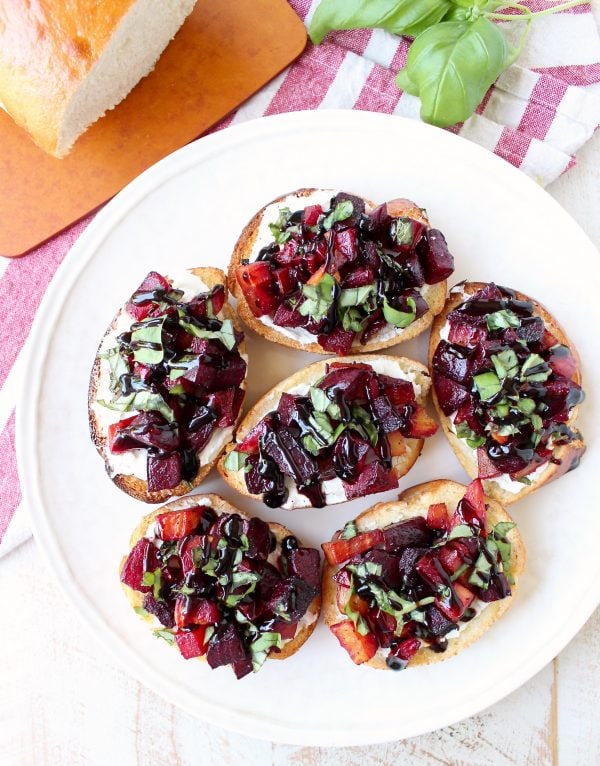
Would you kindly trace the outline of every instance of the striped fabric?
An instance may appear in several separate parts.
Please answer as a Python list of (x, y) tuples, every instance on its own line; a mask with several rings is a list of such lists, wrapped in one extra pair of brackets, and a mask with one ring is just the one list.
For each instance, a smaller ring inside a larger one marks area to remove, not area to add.
[[(476, 114), (451, 130), (490, 149), (546, 186), (574, 165), (576, 151), (589, 139), (600, 122), (600, 76), (600, 41), (590, 4), (536, 20), (519, 63), (504, 73), (490, 90)], [(405, 62), (410, 43), (380, 30), (334, 33), (318, 48), (309, 44), (301, 58), (214, 129), (220, 129), (253, 118), (290, 111), (324, 108), (343, 108), (375, 111), (418, 119), (419, 100), (398, 90), (394, 83), (395, 73)], [(14, 446), (16, 393), (20, 384), (20, 356), (36, 311), (47, 286), (67, 251), (90, 221), (91, 216), (19, 260), (0, 259), (0, 303), (4, 308), (0, 318), (0, 457), (0, 556), (29, 536), (29, 528), (21, 500)], [(292, 6), (308, 26), (319, 0), (290, 0)], [(554, 5), (546, 0), (523, 0), (534, 12)], [(508, 34), (518, 36), (520, 25), (506, 25)]]

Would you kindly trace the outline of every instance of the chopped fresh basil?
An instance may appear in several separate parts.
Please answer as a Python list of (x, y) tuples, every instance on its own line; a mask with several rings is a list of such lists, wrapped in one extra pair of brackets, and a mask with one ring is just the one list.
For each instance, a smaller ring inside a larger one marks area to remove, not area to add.
[(176, 641), (173, 633), (166, 629), (158, 629), (153, 631), (155, 636), (164, 640), (168, 643), (172, 644)]
[(469, 537), (473, 537), (475, 533), (474, 532), (473, 528), (466, 524), (459, 524), (452, 529), (449, 534), (446, 541), (450, 541), (457, 538)]
[(416, 318), (416, 305), (415, 301), (411, 296), (406, 300), (411, 310), (410, 312), (401, 311), (392, 307), (389, 303), (386, 296), (384, 294), (383, 303), (383, 314), (385, 319), (388, 323), (400, 328), (405, 328), (414, 322)]
[(517, 315), (513, 311), (506, 309), (502, 309), (488, 315), (486, 320), (488, 328), (491, 331), (508, 328), (511, 327), (516, 328), (520, 326), (520, 321)]
[(519, 399), (517, 403), (517, 407), (519, 411), (526, 415), (531, 415), (536, 408), (536, 404), (535, 400), (528, 398), (524, 397)]
[(199, 338), (208, 339), (212, 339), (220, 341), (228, 350), (232, 350), (236, 344), (234, 327), (230, 319), (223, 320), (221, 328), (215, 331), (202, 328), (191, 322), (187, 322), (180, 318), (179, 323), (182, 328), (194, 336)]
[(414, 236), (414, 228), (413, 221), (409, 218), (402, 217), (395, 219), (395, 227), (394, 238), (398, 245), (408, 245), (412, 244)]
[(356, 333), (362, 332), (366, 317), (363, 317), (359, 309), (355, 307), (350, 307), (345, 310), (340, 312), (342, 324), (342, 328), (347, 331), (352, 331)]
[(351, 608), (349, 599), (344, 608), (344, 614), (351, 619), (354, 624), (356, 629), (360, 635), (367, 635), (369, 631), (369, 628), (365, 620), (359, 612)]
[(192, 548), (192, 560), (195, 567), (200, 566), (205, 559), (204, 551), (202, 546), (196, 546)]
[(350, 539), (354, 537), (358, 534), (357, 528), (355, 522), (352, 520), (346, 523), (342, 531), (341, 535), (341, 539), (346, 540)]
[(159, 319), (152, 317), (138, 323), (131, 336), (131, 346), (134, 350), (134, 360), (140, 363), (149, 365), (160, 364), (164, 358), (164, 350), (162, 340), (163, 327), (166, 316)]
[(377, 428), (367, 411), (359, 405), (353, 405), (352, 410), (353, 421), (349, 425), (349, 427), (357, 431), (374, 446), (378, 445), (379, 435)]
[[(488, 559), (484, 552), (481, 552), (475, 562), (473, 571), (467, 582), (486, 590), (489, 586), (490, 574), (492, 568), (492, 564)], [(490, 544), (492, 541), (488, 539), (486, 546), (490, 551)]]
[(149, 615), (148, 611), (142, 607), (138, 606), (134, 607), (135, 612), (142, 617), (148, 617)]
[(248, 537), (245, 533), (241, 533), (239, 538), (240, 542), (240, 550), (243, 552), (249, 551), (250, 545)]
[(314, 456), (317, 456), (322, 448), (322, 445), (315, 440), (311, 434), (307, 434), (302, 437), (302, 442), (305, 449)]
[(532, 480), (528, 477), (527, 476), (523, 476), (523, 477), (516, 479), (516, 481), (525, 485), (528, 486), (532, 484)]
[(451, 576), (451, 581), (454, 581), (453, 582), (459, 578), (463, 573), (469, 569), (469, 565), (468, 564), (463, 562), (459, 567)]
[(248, 472), (252, 468), (247, 463), (248, 454), (237, 450), (231, 450), (228, 454), (223, 463), (224, 468), (233, 471), (241, 471)]
[(374, 562), (366, 561), (368, 562), (362, 562), (358, 564), (349, 564), (347, 567), (348, 571), (356, 575), (357, 578), (361, 579), (365, 579), (371, 576), (379, 577), (382, 573), (382, 565)]
[(473, 380), (482, 401), (488, 401), (498, 394), (502, 388), (502, 384), (497, 375), (493, 371), (489, 371), (473, 376)]
[(232, 578), (231, 585), (232, 589), (236, 589), (247, 586), (245, 590), (240, 593), (231, 593), (226, 597), (225, 602), (226, 606), (231, 607), (235, 606), (246, 596), (253, 592), (255, 589), (259, 579), (259, 575), (254, 572), (234, 572)]
[(491, 422), (486, 425), (486, 430), (492, 432), (501, 437), (514, 435), (520, 433), (520, 430), (518, 426), (514, 424), (504, 424), (499, 426), (492, 422)]
[(276, 242), (280, 245), (285, 243), (291, 237), (291, 232), (285, 230), (287, 226), (291, 213), (290, 209), (286, 207), (279, 209), (278, 216), (275, 222), (269, 224), (269, 228)]
[[(381, 586), (369, 581), (368, 586), (375, 599), (380, 609), (385, 612), (394, 616), (400, 622), (404, 615), (414, 610), (419, 605), (415, 602), (409, 601), (403, 598), (393, 590), (385, 591)], [(400, 608), (395, 608), (392, 602), (398, 606)]]
[(193, 595), (195, 592), (195, 588), (191, 587), (184, 584), (179, 587), (181, 588), (177, 589), (177, 591), (180, 595), (186, 596)]
[(541, 416), (536, 413), (532, 413), (530, 417), (531, 424), (536, 432), (542, 431), (543, 426), (543, 422)]
[(199, 357), (194, 354), (187, 354), (181, 356), (175, 360), (171, 360), (168, 362), (169, 372), (169, 377), (171, 381), (175, 381), (187, 372), (195, 367), (198, 367), (199, 363)]
[(130, 374), (129, 365), (127, 361), (121, 353), (119, 347), (113, 347), (100, 356), (103, 358), (107, 359), (110, 366), (110, 388), (111, 392), (115, 393), (120, 390), (120, 379), (122, 375)]
[(342, 289), (338, 299), (338, 306), (343, 308), (346, 307), (362, 306), (370, 297), (376, 296), (377, 292), (377, 283), (372, 283), (367, 285), (359, 287)]
[(167, 404), (161, 395), (148, 389), (144, 389), (132, 393), (126, 396), (121, 396), (116, 399), (109, 402), (102, 400), (98, 400), (98, 404), (112, 410), (125, 412), (130, 411), (157, 411), (164, 416), (168, 422), (172, 422), (176, 419), (173, 411)]
[(502, 419), (506, 418), (509, 414), (510, 410), (510, 405), (506, 399), (501, 400), (503, 401), (498, 402), (493, 410), (494, 414), (496, 418)]
[(280, 634), (276, 632), (266, 632), (260, 634), (258, 638), (250, 644), (250, 650), (252, 659), (253, 671), (256, 672), (261, 668), (267, 658), (269, 652), (273, 647), (277, 648), (281, 648), (283, 644), (283, 640)]
[(323, 319), (327, 314), (334, 300), (334, 291), (336, 284), (335, 280), (330, 274), (326, 273), (322, 277), (319, 282), (313, 285), (306, 284), (302, 285), (302, 290), (305, 300), (298, 308), (298, 312), (303, 316), (310, 316), (317, 320)]
[(153, 572), (144, 572), (142, 580), (142, 584), (145, 586), (153, 586), (155, 581), (155, 576)]
[(340, 408), (338, 404), (334, 402), (330, 402), (330, 403), (327, 409), (327, 413), (332, 419), (337, 420), (341, 420), (341, 412)]
[(465, 439), (468, 446), (473, 449), (476, 449), (485, 443), (485, 437), (477, 435), (470, 428), (467, 423), (464, 421), (456, 425), (456, 435), (460, 438)]
[(492, 355), (491, 359), (497, 374), (500, 379), (512, 379), (517, 375), (519, 368), (519, 362), (513, 349), (507, 349), (497, 354)]
[(553, 371), (540, 355), (533, 353), (526, 359), (521, 368), (521, 378), (525, 379), (529, 382), (545, 382)]
[(325, 391), (322, 389), (312, 386), (309, 390), (311, 401), (314, 408), (317, 412), (327, 412), (328, 408), (331, 403)]
[(354, 210), (353, 203), (349, 200), (344, 200), (336, 204), (335, 208), (325, 217), (322, 223), (323, 228), (327, 231), (330, 230), (335, 222), (345, 220), (351, 216)]

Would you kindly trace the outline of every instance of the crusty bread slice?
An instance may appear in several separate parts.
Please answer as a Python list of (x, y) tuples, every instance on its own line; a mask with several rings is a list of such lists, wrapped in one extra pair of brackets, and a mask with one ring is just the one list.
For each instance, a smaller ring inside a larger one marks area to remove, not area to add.
[[(155, 510), (143, 517), (133, 532), (130, 539), (130, 550), (141, 539), (146, 536), (147, 531), (158, 515), (194, 507), (208, 499), (211, 508), (219, 515), (236, 513), (243, 518), (250, 519), (250, 515), (235, 507), (219, 496), (214, 494), (199, 494), (177, 499)], [(294, 654), (308, 639), (316, 627), (321, 609), (321, 595), (317, 595), (310, 604), (307, 611), (307, 615), (315, 617), (312, 622), (304, 627), (291, 639), (285, 640), (280, 651), (270, 651), (269, 659), (283, 660)], [(134, 590), (122, 583), (123, 590), (130, 604), (134, 608), (143, 606), (144, 594)], [(294, 535), (286, 526), (273, 522), (267, 522), (279, 544), (285, 537)], [(141, 617), (151, 625), (155, 622), (153, 615), (149, 615)], [(127, 558), (124, 555), (119, 566), (119, 575)], [(196, 658), (206, 663), (206, 655)], [(156, 628), (163, 628), (158, 623)]]
[[(578, 440), (555, 448), (553, 460), (548, 462), (543, 470), (536, 474), (529, 485), (524, 484), (518, 492), (510, 492), (502, 488), (495, 479), (484, 479), (483, 484), (485, 493), (506, 506), (514, 503), (567, 472), (577, 457), (581, 455), (584, 448), (583, 441)], [(477, 451), (469, 447), (463, 439), (458, 438), (451, 428), (451, 419), (442, 413), (434, 388), (432, 386), (432, 397), (444, 432), (458, 459), (469, 476), (475, 479), (478, 475)], [(429, 363), (431, 367), (433, 356), (441, 338), (440, 334), (446, 322), (448, 314), (468, 297), (485, 287), (486, 283), (478, 282), (467, 282), (460, 285), (460, 289), (451, 292), (442, 312), (435, 319), (430, 336), (429, 351)], [(561, 326), (542, 304), (523, 293), (515, 291), (516, 297), (520, 300), (531, 301), (534, 305), (534, 313), (542, 317), (547, 328), (557, 339), (562, 344), (568, 347), (571, 353), (578, 361), (578, 367), (573, 379), (577, 384), (581, 384), (579, 357), (576, 349)], [(573, 429), (578, 413), (578, 407), (574, 407), (566, 425)]]
[[(136, 499), (151, 503), (165, 502), (172, 497), (184, 495), (201, 483), (216, 463), (226, 446), (225, 444), (209, 463), (200, 466), (196, 476), (191, 482), (181, 481), (175, 488), (151, 492), (147, 487), (147, 481), (135, 475), (116, 474), (111, 476), (114, 483), (122, 490)], [(108, 366), (97, 354), (92, 369), (88, 397), (88, 413), (91, 438), (104, 461), (108, 473), (108, 450), (107, 433), (100, 421), (94, 404), (98, 398), (97, 394), (101, 381), (101, 375), (108, 375)], [(227, 299), (227, 290), (225, 274), (220, 269), (209, 267), (199, 267), (188, 270), (204, 282), (208, 289), (220, 284), (224, 285)], [(226, 301), (221, 313), (222, 318), (230, 319), (237, 330), (242, 330), (236, 315)], [(105, 334), (105, 338), (116, 325), (125, 308), (121, 307)], [(241, 354), (246, 354), (245, 340), (238, 347)], [(236, 421), (238, 423), (241, 416), (241, 408)], [(246, 387), (247, 377), (241, 386)], [(103, 345), (101, 341), (99, 351)]]
[[(243, 260), (255, 261), (260, 248), (257, 243), (257, 236), (265, 215), (272, 205), (282, 203), (291, 197), (297, 199), (299, 209), (306, 204), (303, 200), (318, 191), (324, 192), (329, 191), (331, 197), (335, 196), (336, 190), (319, 190), (312, 188), (303, 188), (277, 198), (266, 205), (251, 219), (242, 232), (235, 246), (228, 272), (228, 281), (230, 292), (238, 299), (237, 311), (244, 323), (257, 333), (268, 340), (287, 346), (312, 353), (329, 354), (318, 342), (304, 342), (293, 338), (278, 330), (276, 326), (267, 325), (254, 315), (249, 307), (235, 276), (236, 269), (241, 265)], [(396, 328), (391, 336), (380, 340), (376, 336), (363, 345), (356, 338), (351, 349), (353, 353), (368, 353), (393, 346), (417, 336), (430, 326), (434, 316), (442, 310), (447, 292), (447, 280), (433, 285), (424, 285), (421, 292), (429, 306), (429, 311), (406, 328)], [(407, 199), (400, 198), (387, 203), (391, 213), (395, 216), (405, 216), (419, 221), (430, 227), (428, 219), (424, 211), (413, 202)], [(376, 203), (364, 198), (367, 212), (375, 209)], [(292, 328), (283, 328), (288, 331)]]
[[(467, 489), (464, 485), (448, 480), (436, 480), (412, 487), (401, 493), (398, 501), (378, 504), (359, 515), (355, 521), (359, 533), (383, 528), (401, 521), (418, 516), (426, 517), (429, 505), (445, 502), (451, 514)], [(448, 639), (448, 649), (442, 653), (436, 653), (424, 645), (409, 662), (408, 667), (433, 664), (451, 658), (472, 644), (486, 632), (512, 604), (518, 588), (518, 581), (524, 569), (526, 556), (525, 549), (521, 535), (516, 527), (508, 532), (507, 538), (511, 543), (510, 571), (516, 583), (511, 586), (512, 596), (490, 603), (472, 621), (463, 625), (458, 636)], [(332, 577), (344, 564), (332, 566), (325, 561), (322, 590), (324, 619), (328, 627), (348, 618), (338, 610), (336, 595), (337, 584)], [(487, 514), (487, 528), (501, 522), (513, 521), (499, 502), (486, 496)], [(366, 664), (378, 669), (389, 669), (383, 657), (377, 654)]]
[[(242, 494), (255, 499), (261, 499), (261, 495), (252, 495), (247, 489), (243, 471), (230, 471), (224, 464), (228, 454), (243, 440), (257, 423), (268, 413), (276, 409), (281, 395), (300, 385), (312, 385), (326, 374), (326, 366), (332, 362), (349, 363), (372, 363), (378, 360), (387, 360), (397, 365), (399, 378), (404, 373), (406, 379), (413, 380), (420, 386), (420, 393), (416, 396), (419, 404), (424, 405), (430, 388), (431, 382), (427, 368), (420, 363), (403, 357), (388, 355), (362, 355), (358, 357), (340, 357), (317, 362), (283, 380), (263, 396), (246, 414), (237, 431), (235, 441), (227, 446), (224, 454), (217, 464), (218, 469), (225, 481)], [(398, 478), (402, 477), (410, 470), (422, 451), (424, 439), (405, 438), (406, 449), (404, 454), (392, 458), (392, 469)], [(289, 509), (300, 507), (292, 504)]]
[(43, 150), (58, 157), (64, 156), (79, 136), (108, 110), (116, 106), (142, 78), (150, 72), (163, 51), (194, 7), (195, 0), (111, 0), (94, 4), (86, 0), (72, 0), (68, 3), (51, 0), (44, 3), (14, 2), (4, 3), (0, 15), (0, 100), (17, 124), (25, 128)]

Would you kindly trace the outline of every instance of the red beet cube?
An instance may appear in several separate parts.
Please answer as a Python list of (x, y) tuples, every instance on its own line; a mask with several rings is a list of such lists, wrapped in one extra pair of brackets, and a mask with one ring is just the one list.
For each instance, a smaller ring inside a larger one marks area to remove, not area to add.
[(142, 592), (148, 592), (152, 590), (152, 586), (146, 586), (142, 584), (143, 577), (146, 570), (146, 563), (152, 550), (154, 547), (150, 541), (145, 538), (139, 540), (131, 551), (121, 570), (121, 581), (133, 589)]
[(443, 546), (438, 551), (438, 558), (444, 569), (444, 570), (450, 574), (454, 574), (464, 562), (463, 551), (459, 546), (453, 545), (454, 541), (450, 541), (452, 542)]
[(209, 395), (207, 405), (210, 408), (215, 412), (217, 419), (215, 425), (220, 428), (230, 426), (234, 424), (240, 409), (244, 396), (243, 391), (236, 386), (232, 386), (223, 390), (213, 392)]
[(453, 380), (438, 373), (434, 373), (433, 380), (435, 390), (439, 405), (444, 415), (449, 416), (469, 399), (469, 393), (465, 387)]
[(475, 594), (470, 590), (456, 581), (453, 586), (454, 591), (458, 599), (458, 603), (454, 598), (444, 599), (437, 597), (435, 602), (438, 609), (444, 613), (450, 620), (457, 621), (462, 616), (464, 612), (470, 605), (475, 598)]
[(298, 548), (288, 551), (287, 556), (288, 570), (290, 574), (298, 576), (314, 588), (320, 590), (320, 572), (321, 564), (318, 550), (310, 548)]
[(284, 296), (294, 292), (298, 289), (298, 278), (294, 268), (287, 266), (273, 269), (272, 273), (275, 284), (280, 294)]
[(207, 653), (207, 661), (210, 667), (214, 668), (224, 665), (240, 662), (246, 659), (246, 650), (245, 650), (237, 629), (234, 624), (219, 626), (210, 641)]
[(377, 529), (375, 530), (363, 533), (347, 540), (339, 539), (321, 545), (328, 563), (332, 565), (339, 564), (384, 542), (384, 534), (382, 530)]
[(410, 381), (399, 379), (384, 375), (379, 375), (378, 378), (383, 387), (383, 391), (395, 408), (398, 408), (404, 405), (414, 404), (416, 400), (415, 393), (413, 385)]
[(326, 391), (329, 387), (333, 386), (344, 395), (347, 400), (354, 400), (360, 398), (365, 398), (366, 392), (367, 373), (371, 371), (369, 367), (359, 364), (349, 364), (340, 366), (336, 363), (330, 364), (330, 370), (318, 386)]
[(192, 508), (159, 514), (156, 519), (158, 529), (160, 538), (165, 541), (172, 541), (181, 539), (193, 533), (199, 524), (203, 514), (203, 506), (199, 506)]
[[(437, 556), (431, 553), (427, 553), (415, 563), (415, 568), (424, 581), (435, 587), (436, 586), (445, 583), (445, 578), (436, 565), (437, 560)], [(442, 567), (438, 562), (438, 566)]]
[(135, 421), (137, 416), (123, 419), (108, 426), (108, 443), (109, 449), (114, 455), (132, 449), (139, 448), (139, 443), (135, 440), (123, 434), (123, 430), (127, 428), (131, 423)]
[(446, 503), (442, 502), (442, 503), (431, 504), (428, 509), (427, 518), (427, 522), (428, 526), (434, 529), (446, 531), (448, 530), (450, 521), (447, 508)]
[(375, 281), (375, 271), (370, 267), (362, 267), (352, 271), (344, 277), (342, 285), (343, 289), (369, 285)]
[(274, 621), (270, 629), (274, 632), (279, 633), (283, 640), (288, 640), (294, 638), (296, 634), (298, 626), (298, 623), (286, 622), (288, 621), (280, 620), (278, 621)]
[(438, 429), (437, 423), (430, 417), (425, 408), (417, 404), (414, 408), (406, 424), (404, 424), (401, 430), (404, 436), (411, 438), (416, 438), (421, 439), (429, 437), (435, 434)]
[(275, 294), (275, 287), (271, 271), (270, 264), (266, 261), (259, 261), (241, 266), (236, 269), (236, 278), (250, 309), (255, 316), (259, 317), (263, 315), (272, 313), (278, 306), (279, 300)]
[[(152, 271), (145, 278), (135, 293), (146, 293), (150, 294), (154, 291), (159, 290), (169, 291), (170, 285), (166, 278), (156, 272)], [(150, 297), (143, 301), (134, 303), (130, 300), (126, 305), (126, 310), (137, 322), (147, 317), (154, 304), (152, 298)]]
[(322, 348), (329, 352), (341, 355), (345, 355), (350, 352), (355, 335), (354, 331), (344, 330), (338, 326), (328, 335), (322, 334), (318, 336), (318, 341)]
[(419, 516), (391, 525), (383, 530), (384, 541), (383, 546), (387, 552), (399, 552), (408, 547), (417, 546), (428, 546), (433, 540), (433, 533), (424, 518)]
[(207, 645), (204, 641), (206, 628), (203, 626), (191, 631), (188, 631), (175, 634), (175, 640), (182, 656), (186, 659), (190, 659), (204, 655), (207, 650)]
[(304, 210), (304, 224), (307, 226), (316, 226), (319, 216), (323, 213), (321, 205), (308, 205)]
[(420, 639), (414, 638), (408, 638), (397, 644), (397, 646), (389, 653), (396, 657), (397, 657), (407, 663), (418, 651), (421, 645)]
[(284, 327), (298, 327), (303, 326), (306, 322), (306, 318), (300, 314), (297, 310), (292, 309), (283, 302), (277, 308), (273, 316), (273, 320), (274, 324)]
[(178, 628), (187, 627), (193, 625), (202, 625), (217, 624), (221, 618), (221, 613), (215, 602), (202, 598), (184, 596), (178, 595), (176, 599), (175, 608), (175, 623)]
[(364, 496), (397, 488), (398, 484), (398, 480), (396, 476), (392, 471), (387, 469), (378, 462), (371, 464), (364, 469), (356, 482), (350, 483), (343, 481), (344, 492), (348, 500)]
[(486, 525), (486, 508), (483, 487), (479, 478), (472, 481), (469, 485), (464, 496), (458, 505), (457, 512), (467, 524), (479, 526), (481, 530), (485, 533)]
[(490, 479), (498, 476), (502, 473), (498, 468), (490, 456), (489, 456), (485, 447), (479, 447), (477, 450), (478, 477), (482, 479)]
[(361, 664), (371, 659), (375, 654), (378, 648), (378, 644), (376, 636), (372, 633), (363, 636), (356, 630), (352, 621), (345, 620), (329, 627), (340, 644), (348, 653), (353, 662), (357, 664)]
[(425, 273), (425, 277), (428, 284), (434, 284), (442, 281), (448, 278), (454, 272), (454, 259), (448, 249), (446, 240), (441, 231), (434, 229), (430, 229), (420, 241), (418, 247), (419, 256)]

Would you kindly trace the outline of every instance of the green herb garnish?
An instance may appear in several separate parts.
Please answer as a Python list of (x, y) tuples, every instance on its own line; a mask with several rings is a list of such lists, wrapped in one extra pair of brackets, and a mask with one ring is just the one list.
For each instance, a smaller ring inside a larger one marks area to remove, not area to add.
[(408, 297), (407, 302), (411, 312), (407, 312), (396, 309), (389, 304), (386, 295), (383, 298), (383, 314), (385, 319), (388, 323), (400, 328), (405, 328), (414, 322), (416, 318), (416, 305), (415, 301), (412, 297)]
[(166, 317), (158, 319), (152, 317), (139, 322), (131, 335), (131, 346), (134, 350), (134, 360), (140, 363), (150, 365), (159, 364), (163, 361), (164, 355), (164, 350), (162, 342), (162, 335), (164, 322)]
[(490, 371), (473, 376), (473, 380), (479, 394), (480, 399), (483, 401), (488, 401), (498, 394), (502, 388), (502, 384), (497, 375), (494, 372)]
[(317, 320), (324, 318), (327, 314), (334, 300), (334, 291), (336, 284), (335, 280), (330, 274), (325, 273), (319, 282), (313, 285), (306, 284), (302, 285), (302, 292), (305, 298), (304, 302), (298, 307), (298, 312), (303, 316), (310, 316)]
[(277, 244), (283, 244), (291, 237), (291, 232), (285, 231), (291, 215), (290, 208), (284, 207), (279, 210), (278, 216), (275, 222), (269, 224), (269, 228)]
[(233, 471), (241, 471), (248, 472), (252, 468), (247, 463), (248, 454), (237, 450), (231, 450), (228, 454), (223, 463), (224, 468)]
[(335, 208), (324, 218), (322, 225), (325, 230), (330, 230), (335, 222), (345, 220), (351, 216), (354, 210), (353, 203), (349, 200), (344, 200), (336, 204)]
[(220, 341), (228, 350), (232, 350), (236, 344), (234, 328), (231, 320), (227, 319), (223, 320), (220, 330), (208, 330), (198, 326), (192, 322), (190, 322), (180, 319), (179, 324), (182, 328), (194, 336), (203, 339), (212, 339)]

